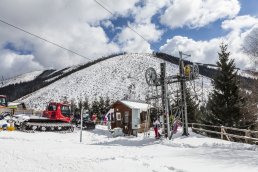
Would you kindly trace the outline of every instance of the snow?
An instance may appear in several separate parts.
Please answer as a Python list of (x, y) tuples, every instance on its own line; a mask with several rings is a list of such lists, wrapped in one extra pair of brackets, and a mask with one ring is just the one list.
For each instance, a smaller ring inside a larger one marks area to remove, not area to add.
[(189, 137), (182, 136), (182, 128), (178, 129), (178, 133), (174, 135), (174, 140), (158, 140), (154, 138), (154, 131), (150, 130), (150, 136), (145, 138), (142, 133), (137, 137), (129, 136), (125, 136), (114, 138), (109, 138), (107, 127), (98, 125), (94, 131), (83, 131), (82, 140), (80, 144), (80, 131), (76, 130), (72, 133), (63, 134), (47, 132), (39, 133), (27, 133), (16, 131), (9, 132), (5, 131), (0, 132), (0, 143), (1, 147), (0, 152), (0, 170), (5, 171), (14, 172), (19, 171), (36, 172), (60, 171), (64, 172), (77, 171), (84, 171), (97, 172), (108, 171), (112, 172), (116, 171), (135, 172), (196, 172), (229, 172), (227, 171), (242, 172), (244, 171), (253, 172), (258, 172), (258, 154), (256, 150), (256, 146), (246, 144), (229, 142), (224, 140), (208, 138), (189, 131), (190, 135)]
[(127, 101), (120, 101), (127, 106), (132, 109), (140, 109), (140, 112), (145, 111), (147, 111), (148, 107), (148, 104), (144, 103), (131, 102)]
[[(128, 95), (128, 99), (139, 100), (145, 100), (146, 95), (153, 96), (153, 88), (148, 86), (145, 77), (145, 71), (150, 67), (154, 68), (159, 75), (160, 71), (160, 63), (163, 63), (164, 61), (155, 57), (151, 54), (140, 54), (136, 53), (134, 54), (127, 54), (114, 57), (103, 61), (84, 69), (74, 73), (55, 82), (39, 90), (17, 100), (24, 102), (28, 108), (31, 108), (39, 111), (44, 109), (49, 102), (62, 102), (63, 98), (67, 97), (70, 102), (73, 98), (77, 104), (81, 98), (83, 101), (87, 95), (90, 104), (95, 98), (104, 97), (108, 96), (114, 103), (118, 100), (122, 100)], [(195, 93), (193, 89), (193, 82), (187, 84), (187, 86), (191, 88), (192, 92), (197, 94), (201, 100), (203, 96), (203, 101), (207, 100), (209, 93), (212, 89), (211, 83), (209, 78), (203, 76), (204, 88), (202, 93), (202, 77), (201, 77), (195, 81)], [(166, 62), (168, 76), (178, 74), (178, 65)], [(169, 91), (173, 92), (180, 87), (176, 84), (169, 85)], [(170, 94), (172, 98), (174, 95)]]
[(32, 81), (33, 80), (43, 72), (43, 70), (39, 70), (41, 71), (35, 71), (31, 72), (16, 76), (17, 77), (14, 77), (4, 80), (0, 82), (0, 88), (3, 87), (13, 84), (17, 84), (21, 82), (21, 83), (24, 82)]

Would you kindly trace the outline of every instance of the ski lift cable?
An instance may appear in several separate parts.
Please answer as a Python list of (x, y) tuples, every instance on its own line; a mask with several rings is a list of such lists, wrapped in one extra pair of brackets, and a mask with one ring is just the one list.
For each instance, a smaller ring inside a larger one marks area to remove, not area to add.
[(109, 10), (103, 6), (103, 5), (98, 2), (99, 1), (93, 0), (98, 4), (104, 9), (107, 11), (117, 19), (121, 22), (127, 27), (129, 28), (139, 36), (152, 46), (157, 50), (160, 52), (161, 52), (158, 48), (151, 43), (137, 32), (122, 20), (114, 14)]
[(58, 47), (66, 50), (77, 55), (87, 59), (87, 60), (92, 61), (92, 59), (86, 57), (75, 52), (61, 46), (57, 44), (47, 40), (43, 38), (31, 33), (20, 28), (8, 23), (4, 21), (0, 20), (1, 22), (6, 24), (17, 29), (22, 31), (33, 36), (45, 41)]

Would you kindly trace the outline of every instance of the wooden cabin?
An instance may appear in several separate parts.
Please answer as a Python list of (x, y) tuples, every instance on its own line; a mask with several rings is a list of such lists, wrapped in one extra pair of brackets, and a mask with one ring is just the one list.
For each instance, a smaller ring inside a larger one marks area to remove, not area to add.
[(120, 100), (122, 101), (117, 101), (107, 108), (108, 109), (113, 109), (113, 113), (111, 113), (111, 129), (113, 129), (117, 127), (119, 127), (123, 128), (123, 132), (127, 134), (133, 134), (131, 133), (132, 127), (132, 110), (135, 109), (139, 109), (140, 115), (139, 123), (141, 124), (140, 127), (140, 129), (138, 131), (139, 133), (144, 132), (146, 115), (147, 115), (148, 104), (143, 101), (137, 100), (138, 101), (132, 100)]

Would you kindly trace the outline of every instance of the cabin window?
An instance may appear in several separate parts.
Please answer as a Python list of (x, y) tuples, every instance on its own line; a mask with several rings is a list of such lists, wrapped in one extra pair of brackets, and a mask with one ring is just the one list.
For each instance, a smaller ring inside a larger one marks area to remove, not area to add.
[(125, 112), (125, 123), (128, 123), (129, 121), (129, 112), (127, 112), (129, 111)]
[(122, 113), (118, 112), (116, 114), (116, 118), (119, 122), (121, 119), (121, 114)]
[(57, 110), (57, 106), (55, 105), (49, 105), (48, 110), (49, 111), (56, 111)]

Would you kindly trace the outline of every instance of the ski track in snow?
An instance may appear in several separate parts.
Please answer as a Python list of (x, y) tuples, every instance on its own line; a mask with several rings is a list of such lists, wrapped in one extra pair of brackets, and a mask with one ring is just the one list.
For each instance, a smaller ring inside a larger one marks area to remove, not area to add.
[(9, 132), (4, 131), (0, 133), (0, 143), (1, 147), (0, 152), (0, 170), (11, 172), (22, 171), (35, 172), (60, 171), (64, 172), (73, 171), (77, 172), (86, 171), (96, 172), (107, 171), (119, 171), (154, 172), (152, 171), (163, 172), (227, 172), (229, 171), (240, 172), (244, 171), (253, 172), (258, 172), (258, 154), (255, 145), (229, 142), (224, 140), (209, 138), (194, 133), (189, 129), (190, 137), (181, 136), (182, 130), (180, 127), (178, 133), (173, 136), (173, 140), (162, 139), (158, 140), (154, 138), (154, 131), (150, 130), (150, 136), (145, 138), (142, 132), (137, 138), (132, 136), (125, 136), (114, 138), (108, 137), (108, 131), (106, 126), (97, 125), (95, 130), (91, 131), (83, 131), (82, 143), (79, 142), (80, 138), (80, 130), (76, 129), (73, 133), (62, 134), (46, 132), (40, 133), (26, 133), (17, 131)]
[[(145, 72), (149, 67), (153, 67), (159, 76), (160, 70), (160, 63), (164, 62), (164, 61), (155, 57), (151, 54), (128, 54), (122, 55), (100, 62), (85, 69), (81, 70), (55, 82), (52, 84), (17, 100), (24, 101), (27, 107), (37, 110), (43, 110), (48, 102), (61, 102), (65, 96), (68, 97), (68, 101), (74, 99), (77, 104), (80, 99), (84, 100), (85, 96), (87, 96), (90, 103), (96, 98), (109, 96), (110, 99), (114, 101), (123, 99), (127, 95), (129, 95), (129, 99), (136, 99), (145, 100), (147, 94), (151, 95), (153, 89), (147, 85), (145, 78)], [(197, 94), (200, 100), (202, 100), (202, 76), (200, 78), (194, 81), (188, 82), (187, 86), (190, 87), (192, 95)], [(209, 93), (212, 89), (211, 83), (209, 78), (203, 76), (203, 84), (204, 88), (203, 93), (203, 101), (207, 99)], [(167, 62), (167, 76), (178, 74), (178, 65)], [(169, 91), (173, 93), (176, 89), (180, 88), (175, 84), (169, 86)], [(195, 81), (195, 93), (193, 87)], [(132, 89), (129, 88), (131, 85)]]

